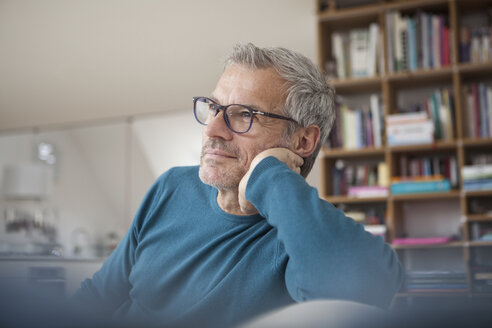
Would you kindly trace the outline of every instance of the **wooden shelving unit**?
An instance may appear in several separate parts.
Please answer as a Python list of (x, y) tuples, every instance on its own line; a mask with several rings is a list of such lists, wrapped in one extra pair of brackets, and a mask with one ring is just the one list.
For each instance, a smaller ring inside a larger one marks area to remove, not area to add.
[[(318, 12), (318, 50), (319, 66), (324, 69), (327, 62), (332, 59), (331, 48), (331, 37), (334, 32), (366, 27), (371, 23), (377, 23), (382, 36), (383, 62), (384, 66), (381, 72), (376, 76), (360, 78), (334, 79), (330, 81), (337, 93), (349, 97), (356, 95), (371, 93), (380, 93), (384, 106), (384, 115), (395, 113), (397, 92), (404, 93), (406, 89), (414, 88), (424, 85), (432, 87), (445, 85), (451, 86), (454, 97), (454, 139), (449, 141), (440, 140), (431, 144), (391, 147), (385, 145), (379, 148), (347, 149), (323, 149), (321, 194), (324, 199), (336, 205), (343, 204), (385, 204), (387, 210), (386, 223), (388, 230), (387, 240), (390, 244), (393, 238), (404, 236), (405, 232), (402, 206), (412, 206), (416, 203), (444, 200), (459, 203), (460, 211), (457, 215), (461, 218), (461, 240), (442, 245), (425, 245), (411, 246), (391, 245), (395, 250), (430, 249), (461, 249), (468, 276), (469, 291), (465, 293), (439, 293), (435, 296), (459, 295), (484, 296), (472, 292), (472, 279), (469, 265), (472, 248), (489, 248), (492, 253), (492, 242), (472, 241), (470, 228), (473, 223), (483, 223), (492, 222), (492, 215), (470, 213), (469, 203), (471, 199), (483, 198), (492, 200), (492, 190), (484, 191), (466, 191), (462, 189), (463, 183), (460, 176), (458, 188), (448, 192), (399, 195), (391, 195), (387, 197), (361, 198), (331, 195), (331, 171), (337, 160), (363, 161), (373, 159), (386, 162), (390, 177), (397, 176), (397, 157), (406, 154), (450, 154), (456, 157), (458, 168), (469, 164), (470, 153), (482, 152), (492, 154), (492, 138), (472, 138), (468, 136), (465, 118), (466, 100), (463, 94), (466, 85), (477, 80), (492, 80), (492, 62), (480, 63), (465, 63), (459, 61), (458, 50), (462, 12), (482, 11), (492, 7), (492, 0), (375, 0), (370, 4), (351, 8), (337, 9), (334, 1), (318, 0), (318, 8), (327, 8)], [(389, 10), (395, 10), (409, 15), (419, 11), (444, 13), (447, 17), (452, 37), (450, 44), (451, 64), (446, 67), (389, 73), (387, 48), (385, 16)], [(419, 295), (403, 293), (400, 297), (418, 297)]]

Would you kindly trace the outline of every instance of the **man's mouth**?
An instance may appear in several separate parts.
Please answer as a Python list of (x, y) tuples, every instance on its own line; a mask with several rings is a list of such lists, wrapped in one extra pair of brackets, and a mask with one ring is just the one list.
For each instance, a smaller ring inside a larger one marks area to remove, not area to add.
[(205, 155), (208, 156), (212, 157), (229, 158), (235, 158), (237, 157), (225, 151), (218, 149), (208, 149), (205, 151)]

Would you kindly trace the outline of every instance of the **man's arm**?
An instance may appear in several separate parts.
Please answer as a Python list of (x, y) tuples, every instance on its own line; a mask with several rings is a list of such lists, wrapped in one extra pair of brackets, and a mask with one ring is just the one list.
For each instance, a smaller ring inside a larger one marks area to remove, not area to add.
[(288, 259), (285, 269), (285, 278), (288, 291), (296, 301), (324, 298), (347, 299), (384, 307), (388, 307), (402, 280), (402, 270), (395, 253), (380, 237), (376, 237), (365, 231), (363, 226), (346, 217), (343, 212), (327, 202), (319, 199), (316, 189), (309, 186), (300, 175), (296, 173), (276, 157), (267, 157), (253, 167), (248, 178), (245, 196), (266, 220), (277, 229), (278, 238), (288, 255)]

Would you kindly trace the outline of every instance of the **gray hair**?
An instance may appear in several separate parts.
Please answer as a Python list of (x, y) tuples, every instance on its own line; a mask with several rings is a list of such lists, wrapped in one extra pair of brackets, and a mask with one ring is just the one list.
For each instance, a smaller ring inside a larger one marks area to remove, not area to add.
[[(237, 44), (226, 60), (226, 68), (234, 64), (245, 66), (253, 69), (274, 68), (277, 72), (287, 83), (287, 95), (284, 107), (282, 111), (284, 115), (292, 118), (304, 127), (314, 124), (320, 128), (320, 140), (312, 154), (304, 159), (304, 163), (301, 169), (301, 176), (307, 177), (323, 144), (328, 136), (335, 119), (334, 102), (335, 93), (333, 88), (328, 85), (321, 71), (311, 60), (299, 53), (279, 47), (260, 48), (251, 43), (246, 44)], [(283, 138), (289, 139), (297, 128), (295, 123), (289, 122)]]

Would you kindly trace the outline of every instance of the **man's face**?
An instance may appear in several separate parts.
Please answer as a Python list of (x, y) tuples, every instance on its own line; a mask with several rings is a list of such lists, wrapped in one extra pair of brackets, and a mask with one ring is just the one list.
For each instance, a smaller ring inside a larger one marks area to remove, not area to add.
[[(221, 190), (228, 190), (237, 189), (240, 181), (249, 168), (251, 162), (257, 154), (264, 150), (275, 147), (287, 147), (288, 143), (283, 137), (283, 131), (286, 126), (286, 121), (257, 115), (254, 119), (251, 129), (245, 134), (236, 134), (228, 128), (224, 120), (222, 111), (203, 129), (202, 142), (201, 164), (199, 174), (202, 181)], [(280, 110), (285, 102), (284, 92), (285, 88), (285, 82), (273, 68), (254, 70), (238, 65), (231, 65), (224, 72), (210, 98), (222, 105), (235, 104), (246, 105), (259, 110), (278, 114), (282, 114)]]

